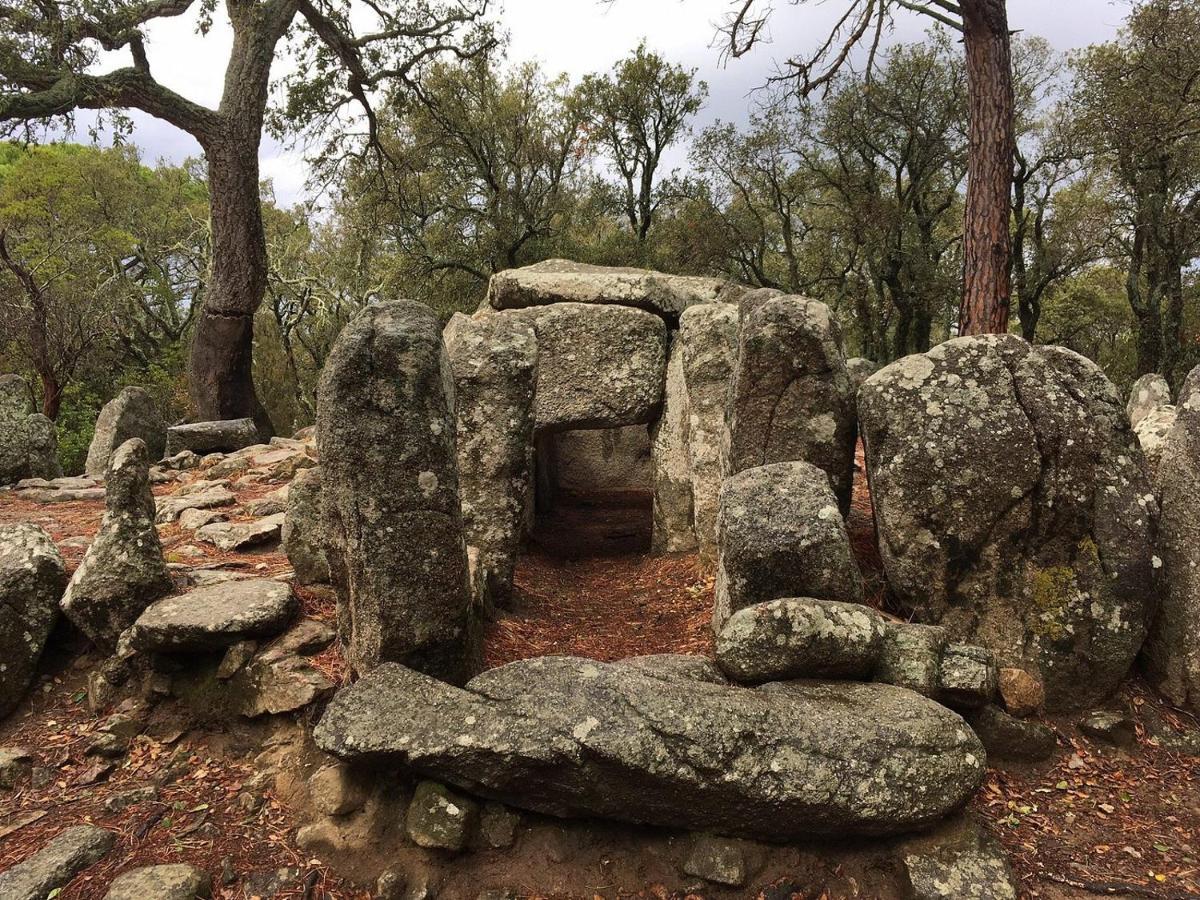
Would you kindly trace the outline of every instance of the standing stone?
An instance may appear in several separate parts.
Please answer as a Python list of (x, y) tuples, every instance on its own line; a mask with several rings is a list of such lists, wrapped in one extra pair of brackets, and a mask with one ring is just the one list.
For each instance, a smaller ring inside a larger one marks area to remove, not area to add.
[(5, 422), (18, 420), (22, 420), (34, 412), (27, 383), (19, 374), (5, 374), (0, 377), (0, 420)]
[(804, 460), (825, 471), (844, 515), (848, 511), (852, 489), (854, 448), (856, 443), (855, 396), (840, 348), (840, 331), (824, 303), (761, 289), (746, 295), (740, 300), (738, 356), (727, 409), (728, 445), (723, 461), (726, 475), (780, 461)]
[(904, 610), (921, 621), (944, 625), (954, 640), (986, 646), (995, 653), (999, 665), (1041, 673), (1050, 709), (1090, 705), (1109, 694), (1126, 674), (1146, 634), (1156, 602), (1155, 505), (1141, 455), (1114, 387), (1093, 363), (1062, 348), (1034, 347), (1012, 335), (958, 338), (888, 366), (865, 382), (858, 399), (881, 552), (889, 584)]
[(714, 631), (720, 633), (730, 615), (744, 608), (783, 597), (801, 597), (857, 603), (863, 598), (863, 583), (856, 563), (852, 555), (845, 526), (824, 471), (805, 462), (783, 462), (746, 470), (726, 480), (721, 490), (718, 526), (718, 564), (713, 622)]
[(458, 489), (453, 375), (436, 316), (428, 307), (410, 300), (369, 306), (343, 329), (323, 369), (318, 394), (318, 441), (322, 472), (322, 508), (330, 571), (339, 596), (341, 634), (352, 668), (362, 673), (385, 661), (394, 661), (443, 678), (462, 681), (474, 666), (466, 549)]
[(58, 602), (66, 583), (65, 564), (50, 537), (42, 528), (29, 524), (0, 524), (0, 662), (0, 718), (6, 717), (18, 703), (34, 677), (37, 664), (58, 615)]
[(105, 476), (111, 456), (118, 447), (131, 438), (138, 438), (145, 442), (151, 461), (162, 459), (166, 445), (166, 426), (151, 395), (141, 387), (131, 386), (123, 388), (117, 396), (103, 407), (98, 417), (93, 438), (90, 445), (85, 468), (86, 474), (98, 480)]
[(1167, 439), (1174, 427), (1178, 416), (1178, 406), (1167, 404), (1156, 407), (1144, 416), (1134, 427), (1136, 436), (1145, 458), (1151, 482), (1158, 491), (1158, 483), (1157, 479), (1159, 464), (1167, 443)]
[(477, 569), (470, 579), (485, 595), (474, 599), (479, 607), (508, 604), (527, 499), (531, 492), (531, 468), (538, 347), (533, 329), (526, 323), (493, 316), (474, 319), (458, 314), (449, 322), (444, 335), (455, 381), (457, 425), (457, 459), (464, 533), (468, 545), (477, 549), (471, 557)]
[(1159, 544), (1163, 565), (1163, 600), (1149, 637), (1142, 651), (1150, 679), (1157, 689), (1175, 705), (1200, 711), (1200, 393), (1179, 409), (1176, 423), (1164, 446), (1158, 470), (1161, 510)]
[(535, 429), (557, 431), (586, 428), (608, 428), (651, 423), (661, 411), (666, 363), (666, 332), (663, 320), (645, 311), (619, 306), (600, 306), (577, 303), (557, 303), (547, 306), (496, 313), (500, 320), (511, 325), (518, 322), (533, 325), (537, 342), (537, 371), (535, 405)]
[(879, 369), (880, 365), (872, 360), (860, 357), (846, 359), (846, 367), (855, 395), (865, 381)]
[(691, 307), (682, 314), (678, 339), (682, 346), (684, 377), (687, 393), (688, 421), (688, 454), (691, 473), (695, 532), (702, 563), (711, 567), (716, 561), (716, 526), (722, 477), (721, 454), (724, 441), (726, 401), (737, 355), (737, 306), (721, 303), (710, 303)]
[(287, 506), (282, 532), (282, 542), (284, 550), (294, 570), (296, 582), (302, 584), (328, 583), (330, 579), (329, 567), (321, 535), (321, 470), (319, 466), (301, 471), (290, 485), (287, 496)]
[(1134, 383), (1126, 406), (1126, 410), (1131, 426), (1136, 428), (1139, 423), (1156, 408), (1171, 403), (1171, 394), (1169, 385), (1162, 375), (1155, 373), (1149, 373), (1138, 378)]
[(115, 649), (120, 636), (152, 602), (170, 592), (172, 587), (155, 523), (156, 511), (148, 477), (149, 459), (146, 444), (138, 437), (120, 445), (111, 457), (106, 476), (106, 509), (97, 534), (72, 577), (61, 602), (62, 612), (99, 647), (110, 651)]
[(697, 544), (693, 520), (693, 490), (689, 459), (688, 434), (689, 409), (683, 362), (683, 344), (678, 334), (672, 343), (668, 360), (663, 414), (651, 431), (651, 453), (654, 487), (652, 548), (656, 552), (682, 552), (695, 549)]
[(18, 376), (6, 376), (4, 382), (7, 387), (0, 388), (0, 485), (12, 484), (25, 479), (53, 479), (63, 476), (58, 457), (57, 431), (53, 422), (41, 413), (28, 414), (28, 399), (23, 380)]

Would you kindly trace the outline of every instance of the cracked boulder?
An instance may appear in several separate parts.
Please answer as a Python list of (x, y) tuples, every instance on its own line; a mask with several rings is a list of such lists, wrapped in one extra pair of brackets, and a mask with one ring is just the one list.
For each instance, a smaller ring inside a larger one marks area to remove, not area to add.
[(990, 648), (999, 665), (1040, 673), (1049, 708), (1079, 708), (1109, 695), (1128, 671), (1146, 635), (1157, 601), (1158, 558), (1154, 556), (1156, 507), (1142, 456), (1115, 388), (1094, 364), (1067, 349), (1030, 345), (1014, 335), (959, 338), (890, 365), (869, 379), (859, 393), (859, 410), (881, 553), (890, 587), (904, 610), (920, 621), (944, 626), (952, 639)]
[(149, 456), (146, 444), (138, 437), (121, 444), (110, 457), (106, 480), (105, 512), (97, 534), (72, 577), (61, 602), (62, 612), (96, 645), (110, 652), (115, 649), (121, 633), (132, 624), (150, 603), (171, 592), (173, 584), (168, 572), (155, 522), (156, 509), (148, 478)]
[(340, 334), (322, 372), (318, 393), (317, 426), (322, 475), (321, 497), (326, 554), (338, 596), (341, 636), (350, 665), (360, 673), (386, 661), (399, 662), (451, 680), (465, 680), (474, 664), (467, 556), (460, 503), (456, 443), (455, 393), (452, 370), (437, 316), (427, 306), (411, 301), (398, 301), (366, 307)]
[(0, 524), (0, 718), (7, 716), (18, 703), (33, 679), (38, 661), (58, 615), (58, 603), (67, 582), (63, 560), (49, 535), (36, 525), (20, 524)]
[(728, 398), (728, 442), (723, 462), (725, 475), (777, 462), (803, 460), (826, 472), (843, 514), (848, 511), (852, 488), (854, 451), (856, 442), (855, 395), (840, 347), (840, 332), (827, 306), (820, 302), (771, 290), (757, 290), (739, 300), (739, 331), (737, 359)]
[(663, 669), (657, 672), (569, 657), (522, 660), (484, 673), (460, 689), (397, 665), (380, 666), (335, 696), (314, 732), (317, 745), (345, 760), (398, 765), (480, 796), (549, 815), (591, 817), (779, 841), (815, 837), (894, 834), (925, 828), (964, 804), (980, 784), (986, 763), (983, 748), (961, 718), (926, 698), (886, 685), (818, 682), (777, 684), (755, 690), (710, 683)]
[(150, 393), (141, 387), (131, 386), (124, 388), (101, 409), (87, 456), (85, 472), (94, 479), (104, 479), (112, 454), (129, 439), (139, 438), (146, 444), (150, 461), (157, 461), (163, 457), (166, 445), (166, 426)]
[(455, 314), (444, 333), (456, 387), (457, 455), (464, 532), (468, 546), (476, 548), (472, 583), (482, 586), (478, 604), (505, 606), (511, 593), (513, 574), (520, 542), (526, 502), (531, 493), (534, 401), (537, 372), (538, 345), (531, 325), (492, 316), (473, 319)]
[(1159, 407), (1171, 404), (1171, 393), (1169, 385), (1162, 375), (1155, 373), (1150, 373), (1140, 376), (1134, 383), (1125, 408), (1132, 427), (1136, 428), (1143, 419)]

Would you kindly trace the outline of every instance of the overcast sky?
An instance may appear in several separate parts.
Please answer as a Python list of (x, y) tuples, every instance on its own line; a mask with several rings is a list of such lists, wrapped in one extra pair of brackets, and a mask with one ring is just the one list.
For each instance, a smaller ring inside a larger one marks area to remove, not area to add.
[[(811, 49), (823, 36), (844, 0), (813, 0), (801, 7), (778, 0), (770, 31), (771, 42), (739, 60), (722, 65), (714, 42), (715, 24), (729, 7), (729, 0), (617, 0), (609, 5), (593, 0), (505, 0), (498, 18), (511, 37), (510, 59), (537, 59), (551, 73), (565, 72), (573, 76), (606, 69), (645, 38), (649, 47), (671, 60), (696, 68), (709, 86), (709, 101), (695, 123), (700, 127), (716, 119), (741, 121), (753, 104), (753, 92), (774, 71), (777, 61), (804, 49)], [(183, 17), (155, 24), (150, 33), (149, 57), (157, 78), (194, 101), (215, 105), (219, 97), (230, 37), (223, 23), (204, 39), (195, 34), (195, 18)], [(1129, 5), (1121, 0), (1008, 0), (1010, 27), (1047, 38), (1056, 48), (1066, 51), (1113, 37)], [(262, 150), (262, 175), (273, 180), (278, 201), (287, 205), (303, 196), (307, 170), (300, 155), (265, 139)], [(176, 162), (200, 152), (193, 139), (166, 124), (138, 114), (134, 138), (147, 162), (163, 158)], [(912, 14), (898, 16), (894, 40), (918, 39), (929, 22)]]

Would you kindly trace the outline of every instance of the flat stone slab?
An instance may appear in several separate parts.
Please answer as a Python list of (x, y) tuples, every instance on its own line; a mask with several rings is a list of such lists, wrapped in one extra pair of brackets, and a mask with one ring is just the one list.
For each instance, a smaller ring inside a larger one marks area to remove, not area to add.
[(220, 650), (246, 638), (271, 637), (283, 631), (297, 612), (298, 606), (288, 585), (269, 579), (246, 579), (200, 587), (181, 595), (165, 598), (149, 606), (136, 621), (131, 638), (132, 647), (140, 651), (197, 652)]
[(6, 900), (42, 900), (52, 893), (65, 886), (80, 872), (106, 855), (113, 846), (116, 834), (105, 829), (90, 825), (81, 825), (65, 829), (34, 854), (0, 874), (0, 896)]
[(546, 657), (517, 662), (479, 675), (463, 690), (395, 664), (382, 664), (336, 695), (314, 732), (318, 746), (346, 760), (400, 765), (475, 794), (545, 814), (602, 818), (781, 841), (821, 836), (882, 835), (922, 829), (963, 805), (976, 790), (984, 775), (985, 755), (980, 742), (958, 715), (910, 691), (878, 684), (795, 682), (753, 690), (693, 679), (668, 666), (657, 671), (568, 657)]
[(236, 502), (236, 496), (224, 485), (214, 485), (197, 491), (158, 498), (156, 502), (157, 511), (156, 520), (159, 525), (176, 521), (186, 509), (209, 509), (232, 505)]
[(219, 549), (225, 551), (237, 551), (279, 540), (285, 517), (283, 512), (250, 522), (239, 523), (215, 522), (199, 527), (195, 534), (197, 540), (215, 545)]

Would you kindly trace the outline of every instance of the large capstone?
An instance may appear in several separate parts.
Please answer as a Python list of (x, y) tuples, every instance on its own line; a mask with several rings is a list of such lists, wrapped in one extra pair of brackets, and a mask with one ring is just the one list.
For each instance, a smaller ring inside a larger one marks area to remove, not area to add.
[(477, 600), (481, 605), (506, 604), (510, 595), (525, 508), (530, 492), (538, 345), (531, 325), (491, 316), (472, 319), (458, 313), (443, 332), (455, 381), (458, 467), (463, 523), (467, 545), (476, 549), (471, 561), (478, 568), (470, 582), (481, 586), (486, 596)]
[(1061, 348), (1033, 347), (1013, 335), (959, 338), (892, 364), (868, 380), (859, 393), (859, 408), (881, 552), (890, 586), (904, 609), (921, 621), (944, 625), (954, 639), (990, 647), (1000, 666), (1040, 671), (1050, 707), (1073, 708), (1093, 703), (1110, 693), (1127, 672), (1145, 636), (1157, 600), (1154, 503), (1142, 457), (1115, 388), (1092, 362)]
[(339, 619), (350, 665), (360, 673), (391, 660), (452, 680), (466, 680), (473, 665), (467, 559), (459, 497), (453, 376), (435, 312), (414, 301), (398, 301), (368, 307), (343, 329), (323, 369), (318, 392), (318, 441), (322, 473), (322, 509), (331, 577), (339, 596)]
[(1158, 690), (1175, 705), (1200, 711), (1200, 393), (1189, 398), (1187, 405), (1179, 408), (1175, 425), (1165, 443), (1158, 466), (1157, 479), (1161, 508), (1159, 543), (1163, 564), (1163, 600), (1143, 653), (1149, 677)]
[(1126, 406), (1126, 410), (1131, 426), (1136, 428), (1143, 419), (1157, 408), (1171, 403), (1171, 393), (1169, 385), (1162, 375), (1155, 373), (1148, 373), (1138, 378), (1134, 383)]
[(281, 534), (283, 548), (294, 570), (297, 583), (304, 584), (328, 583), (330, 579), (329, 567), (321, 534), (321, 471), (320, 466), (301, 471), (289, 486), (285, 518)]
[(156, 509), (149, 482), (149, 457), (146, 444), (138, 437), (121, 444), (111, 456), (106, 474), (105, 513), (96, 536), (73, 575), (61, 602), (62, 612), (98, 646), (110, 651), (115, 649), (121, 633), (133, 623), (149, 604), (171, 592), (172, 586), (155, 523)]
[(151, 460), (156, 461), (162, 458), (166, 447), (166, 426), (150, 393), (141, 387), (131, 386), (122, 389), (118, 395), (103, 407), (97, 419), (94, 435), (89, 448), (85, 470), (90, 477), (100, 479), (105, 476), (110, 459), (117, 448), (132, 438), (139, 438), (145, 443)]
[(569, 657), (545, 657), (518, 662), (485, 672), (460, 689), (397, 665), (381, 665), (335, 697), (314, 732), (318, 746), (346, 760), (399, 765), (476, 794), (540, 813), (610, 819), (773, 840), (899, 833), (924, 828), (964, 804), (984, 775), (985, 751), (961, 718), (930, 700), (892, 686), (849, 683), (789, 683), (751, 690), (675, 675)]
[(749, 606), (785, 597), (801, 597), (857, 603), (862, 600), (863, 588), (860, 572), (852, 555), (845, 525), (824, 471), (805, 462), (783, 462), (746, 470), (726, 480), (721, 490), (718, 529), (718, 561), (713, 626), (718, 634), (732, 614)]
[(662, 319), (640, 310), (619, 306), (599, 306), (577, 303), (558, 303), (548, 306), (496, 313), (502, 322), (530, 324), (535, 331), (538, 349), (535, 419), (536, 428), (556, 431), (584, 428), (606, 428), (649, 423), (658, 417), (662, 406), (666, 361), (666, 331)]
[(651, 456), (654, 490), (652, 547), (657, 552), (681, 552), (695, 549), (697, 544), (693, 520), (693, 491), (688, 442), (688, 398), (684, 374), (682, 341), (677, 335), (671, 345), (668, 362), (662, 415), (651, 431)]
[(842, 354), (840, 332), (828, 308), (821, 302), (761, 289), (744, 296), (739, 303), (740, 318), (737, 361), (728, 401), (728, 444), (723, 461), (726, 475), (775, 462), (802, 460), (821, 468), (828, 476), (843, 513), (849, 510), (856, 438), (855, 395)]
[(684, 378), (687, 394), (688, 422), (688, 453), (691, 472), (694, 526), (701, 561), (710, 567), (716, 560), (716, 528), (721, 484), (723, 479), (721, 456), (724, 441), (726, 402), (737, 356), (738, 311), (736, 306), (722, 303), (709, 303), (688, 308), (681, 318), (678, 340), (682, 346)]
[(43, 529), (30, 524), (0, 524), (0, 662), (0, 718), (6, 716), (18, 703), (34, 677), (37, 664), (58, 615), (58, 603), (66, 583), (64, 562), (50, 537)]
[(518, 309), (567, 302), (601, 305), (614, 305), (638, 308), (676, 322), (681, 313), (692, 305), (734, 298), (743, 289), (723, 280), (703, 277), (670, 275), (643, 269), (599, 266), (552, 258), (533, 265), (501, 272), (492, 277), (482, 307), (497, 310)]
[(173, 426), (167, 429), (166, 456), (172, 457), (186, 450), (202, 455), (215, 452), (230, 453), (259, 443), (259, 433), (252, 418), (244, 418), (191, 423)]

